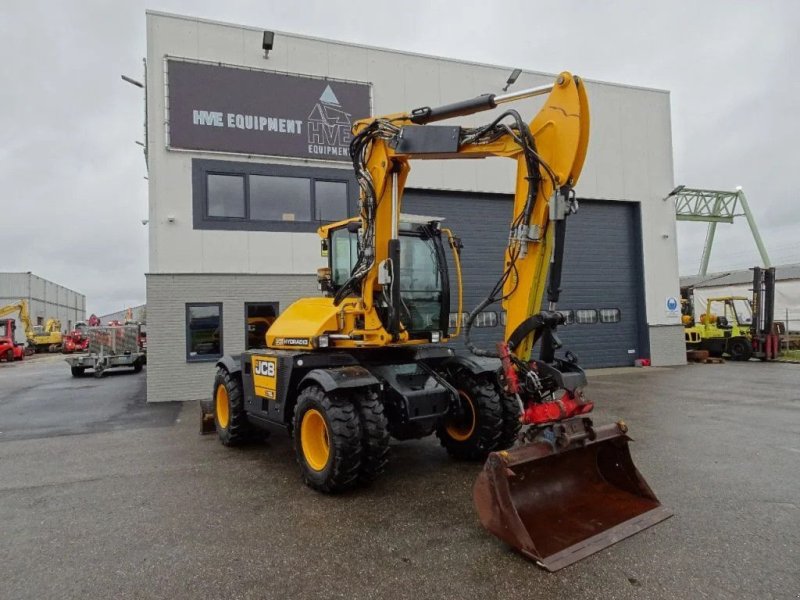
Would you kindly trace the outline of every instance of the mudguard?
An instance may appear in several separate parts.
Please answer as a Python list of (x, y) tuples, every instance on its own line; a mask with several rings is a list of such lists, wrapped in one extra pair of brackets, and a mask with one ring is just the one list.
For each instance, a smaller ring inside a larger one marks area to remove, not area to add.
[(240, 359), (231, 355), (223, 355), (216, 363), (216, 367), (221, 367), (225, 368), (228, 372), (232, 374), (237, 373), (241, 371), (241, 366)]
[(498, 372), (501, 368), (501, 359), (490, 357), (467, 356), (461, 355), (456, 355), (448, 359), (442, 364), (449, 365), (456, 365), (467, 370), (474, 375), (479, 375), (487, 373), (493, 373)]
[[(214, 389), (208, 398), (200, 399), (201, 417), (201, 426), (200, 430), (201, 434), (206, 434), (215, 432), (215, 428), (213, 420), (213, 399)], [(242, 370), (238, 359), (230, 355), (224, 355), (214, 364), (218, 368), (225, 368), (230, 374), (238, 373)]]
[(375, 386), (380, 386), (379, 382), (366, 368), (356, 365), (339, 367), (314, 369), (308, 372), (299, 383), (298, 390), (313, 382), (322, 387), (325, 392), (330, 392), (339, 389), (348, 389)]

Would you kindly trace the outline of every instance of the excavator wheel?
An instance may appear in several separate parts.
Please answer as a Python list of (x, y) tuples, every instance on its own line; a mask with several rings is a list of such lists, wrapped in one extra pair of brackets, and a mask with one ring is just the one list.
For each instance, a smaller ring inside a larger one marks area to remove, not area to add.
[(358, 394), (357, 400), (362, 437), (362, 456), (359, 477), (360, 482), (368, 483), (375, 480), (383, 473), (388, 462), (390, 435), (388, 429), (388, 421), (384, 413), (384, 408), (378, 393), (372, 390), (367, 390)]
[(503, 406), (500, 395), (494, 383), (487, 376), (476, 376), (464, 371), (459, 371), (455, 380), (450, 382), (459, 393), (463, 415), (446, 418), (436, 431), (441, 444), (451, 456), (464, 460), (484, 460), (489, 452), (495, 450), (504, 431), (503, 424)]
[(505, 450), (511, 448), (515, 443), (518, 437), (522, 424), (520, 420), (521, 414), (521, 408), (517, 399), (499, 391), (502, 411), (502, 428), (501, 433), (494, 450)]
[(732, 338), (728, 344), (728, 352), (730, 355), (732, 360), (737, 361), (746, 361), (750, 359), (752, 354), (752, 348), (749, 341), (743, 337), (739, 337), (737, 338)]
[(241, 379), (233, 376), (225, 369), (221, 367), (217, 371), (214, 382), (213, 407), (214, 421), (217, 433), (222, 444), (228, 446), (237, 446), (246, 442), (251, 432), (252, 427), (247, 420), (243, 404), (244, 400)]
[(337, 493), (353, 487), (358, 483), (362, 464), (362, 429), (359, 409), (356, 404), (343, 397), (325, 393), (323, 389), (315, 385), (310, 385), (302, 390), (298, 396), (294, 414), (293, 428), (295, 451), (304, 481), (310, 488), (326, 493)]

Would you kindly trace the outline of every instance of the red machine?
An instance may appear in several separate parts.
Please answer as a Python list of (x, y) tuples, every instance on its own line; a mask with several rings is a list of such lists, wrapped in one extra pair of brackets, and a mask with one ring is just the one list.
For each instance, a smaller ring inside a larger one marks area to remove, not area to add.
[(78, 322), (75, 329), (64, 336), (62, 346), (62, 352), (67, 354), (75, 352), (87, 352), (89, 344), (88, 330), (88, 325), (83, 322)]
[(24, 346), (15, 342), (15, 333), (16, 323), (14, 319), (0, 320), (0, 360), (4, 360), (8, 362), (24, 360)]

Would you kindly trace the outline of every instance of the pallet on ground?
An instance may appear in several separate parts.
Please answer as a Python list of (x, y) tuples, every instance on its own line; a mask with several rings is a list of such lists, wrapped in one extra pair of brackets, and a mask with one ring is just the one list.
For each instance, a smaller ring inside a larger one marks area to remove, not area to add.
[(691, 363), (708, 364), (724, 364), (725, 360), (719, 357), (711, 357), (708, 351), (704, 350), (691, 350), (687, 352), (687, 361)]

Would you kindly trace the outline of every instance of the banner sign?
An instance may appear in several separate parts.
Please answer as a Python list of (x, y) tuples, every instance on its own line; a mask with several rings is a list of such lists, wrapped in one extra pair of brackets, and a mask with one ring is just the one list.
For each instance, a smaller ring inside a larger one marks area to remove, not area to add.
[(168, 59), (167, 63), (168, 77), (168, 120), (170, 148), (347, 161), (352, 125), (356, 120), (370, 116), (370, 84), (356, 83)]

